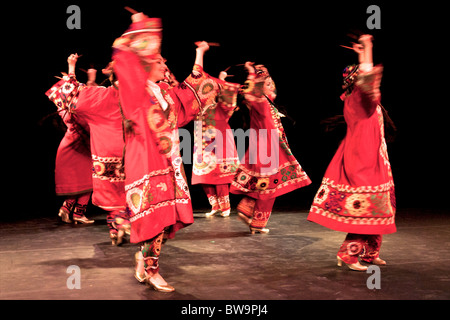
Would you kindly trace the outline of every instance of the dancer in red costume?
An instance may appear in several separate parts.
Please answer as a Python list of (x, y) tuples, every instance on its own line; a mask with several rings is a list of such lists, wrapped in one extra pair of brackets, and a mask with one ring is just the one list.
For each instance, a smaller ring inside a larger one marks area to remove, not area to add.
[[(90, 187), (93, 188), (92, 199), (93, 204), (107, 211), (107, 223), (109, 227), (109, 234), (113, 245), (121, 244), (123, 236), (129, 229), (129, 225), (124, 188), (125, 179), (122, 157), (124, 144), (122, 130), (122, 118), (119, 106), (119, 97), (117, 85), (113, 80), (113, 85), (109, 87), (97, 86), (87, 86), (77, 81), (74, 71), (78, 56), (72, 54), (69, 58), (69, 74), (65, 76), (46, 93), (50, 100), (66, 113), (71, 115), (79, 123), (84, 123), (90, 133), (90, 138), (87, 142), (90, 146), (89, 163), (80, 174), (88, 173), (90, 178)], [(89, 83), (94, 83), (96, 71), (92, 69), (88, 71)]]
[(194, 125), (194, 148), (192, 178), (192, 184), (201, 184), (211, 206), (211, 211), (206, 213), (206, 217), (210, 217), (217, 213), (224, 217), (229, 217), (230, 211), (229, 186), (233, 179), (239, 164), (239, 160), (234, 140), (234, 137), (228, 122), (233, 113), (236, 106), (237, 95), (240, 88), (240, 84), (235, 84), (224, 81), (227, 75), (223, 70), (216, 81), (211, 81), (211, 90), (215, 90), (216, 95), (211, 95), (211, 99), (207, 102), (205, 107), (199, 112)]
[(131, 242), (140, 244), (140, 251), (136, 253), (136, 278), (140, 281), (149, 283), (156, 291), (171, 292), (175, 289), (167, 283), (159, 273), (159, 257), (164, 236), (170, 239), (174, 237), (176, 231), (189, 225), (194, 222), (190, 195), (180, 154), (178, 128), (193, 120), (200, 108), (209, 98), (209, 77), (203, 70), (203, 54), (210, 48), (206, 42), (199, 43), (194, 68), (190, 76), (174, 88), (163, 82), (157, 82), (164, 79), (167, 67), (160, 53), (162, 30), (161, 20), (157, 18), (149, 18), (140, 12), (132, 16), (133, 22), (128, 30), (113, 43), (114, 69), (118, 77), (120, 87), (119, 94), (127, 129), (125, 159), (126, 184), (125, 189), (128, 206), (131, 210)]
[[(58, 148), (55, 164), (55, 187), (56, 195), (66, 197), (60, 209), (58, 214), (64, 222), (71, 223), (70, 215), (73, 214), (72, 218), (75, 223), (92, 223), (95, 221), (86, 218), (85, 213), (92, 191), (91, 163), (89, 137), (89, 128), (86, 122), (79, 118), (74, 114), (66, 110), (63, 105), (57, 105), (58, 112), (67, 127), (67, 130)], [(75, 70), (75, 63), (78, 57), (77, 53), (68, 57), (69, 74), (74, 74)]]
[(344, 117), (347, 124), (347, 132), (325, 173), (322, 183), (315, 197), (308, 216), (308, 220), (318, 223), (328, 228), (338, 231), (347, 232), (347, 236), (337, 255), (338, 265), (347, 264), (352, 270), (365, 271), (367, 267), (359, 264), (358, 257), (367, 262), (385, 266), (385, 261), (379, 258), (379, 253), (383, 234), (389, 234), (396, 231), (395, 220), (395, 201), (394, 184), (384, 134), (384, 125), (383, 110), (380, 104), (381, 96), (379, 88), (383, 69), (381, 65), (373, 66), (372, 53), (372, 35), (362, 35), (359, 40), (359, 44), (354, 44), (354, 50), (359, 54), (359, 66), (348, 67), (345, 71), (344, 87), (346, 91), (342, 97), (344, 101)]
[(299, 188), (309, 185), (311, 181), (290, 150), (280, 118), (280, 113), (273, 102), (276, 96), (275, 85), (266, 68), (260, 65), (255, 67), (248, 61), (245, 65), (249, 73), (246, 83), (247, 88), (243, 91), (247, 106), (250, 110), (250, 140), (248, 149), (240, 164), (230, 188), (231, 193), (245, 195), (237, 207), (239, 217), (248, 224), (252, 233), (268, 233), (270, 229), (266, 228), (276, 197), (287, 193)]

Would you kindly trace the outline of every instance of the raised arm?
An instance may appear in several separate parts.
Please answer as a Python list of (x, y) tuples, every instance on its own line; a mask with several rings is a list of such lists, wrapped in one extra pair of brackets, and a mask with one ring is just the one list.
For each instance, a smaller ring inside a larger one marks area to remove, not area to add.
[(372, 115), (381, 99), (380, 86), (382, 77), (383, 67), (382, 65), (373, 66), (373, 58), (372, 54), (373, 46), (372, 42), (373, 38), (371, 35), (362, 35), (359, 39), (359, 52), (360, 72), (356, 79), (355, 85), (359, 88), (362, 94), (361, 97), (361, 104), (365, 107), (367, 114)]
[(202, 41), (194, 43), (197, 45), (196, 52), (196, 56), (194, 64), (197, 65), (198, 65), (203, 68), (203, 61), (204, 53), (209, 50), (209, 46), (207, 42), (203, 41)]
[(73, 108), (75, 108), (79, 93), (85, 86), (84, 84), (80, 84), (77, 80), (75, 76), (75, 68), (77, 60), (80, 57), (76, 54), (71, 54), (67, 60), (69, 68), (68, 69), (69, 74), (64, 74), (63, 78), (54, 85), (45, 93), (50, 100), (57, 106), (58, 110), (68, 110), (70, 113)]
[(75, 71), (76, 63), (79, 57), (77, 53), (70, 55), (67, 60), (68, 64), (68, 74), (71, 75), (71, 74), (75, 75)]
[(365, 73), (372, 71), (373, 65), (373, 46), (372, 42), (373, 38), (371, 35), (366, 34), (361, 36), (358, 40), (358, 44), (354, 43), (353, 46), (354, 51), (358, 54), (359, 59), (360, 69), (363, 73)]

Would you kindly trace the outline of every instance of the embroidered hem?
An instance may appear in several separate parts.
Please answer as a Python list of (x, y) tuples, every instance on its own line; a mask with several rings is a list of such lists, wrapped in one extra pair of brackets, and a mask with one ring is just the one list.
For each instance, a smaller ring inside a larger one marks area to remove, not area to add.
[(395, 191), (393, 181), (377, 186), (365, 186), (356, 188), (336, 183), (328, 178), (324, 178), (320, 187), (314, 199), (307, 220), (315, 222), (333, 230), (351, 233), (364, 234), (386, 234), (396, 232), (395, 219), (396, 206), (395, 199)]

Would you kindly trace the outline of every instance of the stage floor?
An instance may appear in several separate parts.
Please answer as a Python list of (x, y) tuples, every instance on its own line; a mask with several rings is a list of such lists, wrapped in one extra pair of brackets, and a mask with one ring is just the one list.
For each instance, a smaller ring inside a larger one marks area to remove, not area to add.
[[(381, 256), (389, 265), (380, 268), (378, 273), (354, 272), (345, 267), (336, 267), (336, 253), (346, 235), (306, 221), (307, 211), (295, 212), (276, 208), (268, 224), (271, 233), (251, 235), (247, 227), (238, 219), (235, 211), (228, 217), (204, 218), (201, 210), (194, 212), (195, 223), (179, 232), (173, 240), (169, 240), (163, 247), (160, 262), (160, 272), (168, 282), (177, 289), (172, 293), (160, 293), (136, 281), (134, 277), (134, 254), (137, 250), (137, 245), (127, 242), (120, 247), (111, 246), (104, 212), (98, 211), (86, 215), (97, 220), (93, 225), (67, 225), (60, 222), (56, 216), (0, 223), (0, 299), (64, 299), (188, 300), (293, 300), (316, 299), (338, 300), (369, 299), (450, 299), (450, 213), (436, 210), (402, 209), (397, 212), (397, 233), (385, 236), (381, 250)], [(69, 266), (79, 266), (80, 288), (68, 289), (68, 278), (77, 274), (70, 272)], [(375, 284), (379, 279), (380, 289), (369, 289), (368, 283)]]

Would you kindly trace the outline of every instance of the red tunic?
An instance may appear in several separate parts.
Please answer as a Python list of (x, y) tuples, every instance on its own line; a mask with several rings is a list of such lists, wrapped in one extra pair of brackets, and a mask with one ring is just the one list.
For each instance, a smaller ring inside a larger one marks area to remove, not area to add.
[(195, 66), (194, 71), (184, 82), (172, 89), (162, 84), (162, 94), (169, 106), (164, 112), (151, 90), (147, 90), (147, 81), (148, 75), (136, 54), (126, 51), (116, 50), (113, 57), (115, 62), (115, 71), (119, 79), (120, 89), (120, 100), (123, 107), (125, 117), (133, 122), (135, 133), (127, 136), (125, 157), (126, 189), (127, 203), (132, 212), (131, 217), (131, 242), (135, 243), (151, 239), (167, 228), (169, 232), (169, 238), (173, 237), (176, 231), (194, 222), (190, 195), (184, 172), (179, 146), (179, 138), (178, 127), (186, 124), (194, 118), (199, 109), (201, 103), (207, 100), (208, 96), (200, 96), (204, 88), (204, 81), (209, 78), (199, 66)]
[(263, 94), (264, 79), (258, 78), (249, 86), (254, 88), (244, 96), (249, 104), (250, 113), (249, 146), (240, 164), (230, 188), (230, 192), (236, 194), (244, 194), (252, 198), (266, 200), (285, 194), (299, 188), (309, 185), (311, 181), (290, 150), (278, 111), (266, 98)]
[(233, 179), (239, 164), (239, 160), (235, 145), (233, 132), (229, 126), (228, 122), (234, 111), (237, 95), (240, 85), (226, 82), (216, 79), (218, 81), (211, 80), (211, 88), (217, 92), (218, 96), (218, 102), (214, 101), (215, 95), (211, 96), (211, 101), (207, 102), (207, 106), (197, 116), (194, 126), (194, 148), (192, 178), (192, 184), (210, 184), (214, 185), (225, 184), (229, 184)]
[(380, 99), (379, 85), (381, 80), (382, 66), (376, 66), (369, 74), (359, 74), (352, 93), (345, 99), (344, 108), (344, 115), (347, 126), (347, 133), (327, 169), (323, 179), (322, 184), (315, 197), (307, 220), (318, 223), (333, 230), (361, 234), (388, 234), (396, 231), (395, 220), (395, 200), (394, 185), (384, 134), (383, 114), (379, 105)]
[(69, 77), (66, 76), (52, 87), (46, 94), (59, 107), (76, 117), (77, 121), (85, 123), (89, 126), (90, 136), (91, 157), (89, 157), (89, 166), (86, 165), (83, 172), (88, 172), (93, 190), (92, 200), (93, 204), (107, 210), (123, 210), (126, 206), (124, 187), (125, 179), (122, 165), (122, 154), (124, 144), (122, 130), (122, 120), (118, 104), (119, 100), (118, 90), (113, 87), (87, 86), (79, 83), (73, 75)]

